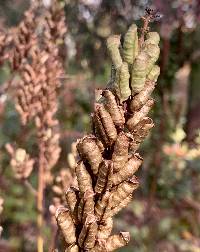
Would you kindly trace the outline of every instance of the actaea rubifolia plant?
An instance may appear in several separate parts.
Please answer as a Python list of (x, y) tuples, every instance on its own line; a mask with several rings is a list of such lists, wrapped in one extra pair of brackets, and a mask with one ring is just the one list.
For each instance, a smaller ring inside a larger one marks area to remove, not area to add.
[(143, 160), (138, 152), (138, 148), (154, 125), (153, 120), (147, 116), (154, 103), (151, 95), (154, 89), (160, 72), (160, 68), (156, 63), (159, 57), (160, 50), (159, 45), (160, 38), (158, 33), (149, 31), (148, 25), (154, 16), (152, 13), (148, 13), (143, 19), (145, 24), (139, 33), (136, 24), (131, 25), (124, 37), (123, 45), (119, 35), (110, 36), (107, 40), (107, 46), (112, 62), (111, 78), (105, 90), (102, 90), (102, 96), (95, 104), (95, 108), (92, 117), (93, 130), (92, 134), (85, 136), (77, 141), (77, 148), (80, 158), (76, 166), (75, 175), (75, 182), (65, 191), (66, 205), (60, 206), (56, 212), (56, 216), (57, 222), (65, 241), (65, 247), (62, 251), (71, 252), (89, 251), (96, 252), (113, 251), (128, 244), (130, 237), (129, 232), (121, 232), (118, 234), (111, 234), (113, 226), (113, 216), (118, 213), (121, 209), (127, 206), (132, 199), (133, 192), (138, 188), (139, 184), (138, 180), (135, 174), (141, 165)]

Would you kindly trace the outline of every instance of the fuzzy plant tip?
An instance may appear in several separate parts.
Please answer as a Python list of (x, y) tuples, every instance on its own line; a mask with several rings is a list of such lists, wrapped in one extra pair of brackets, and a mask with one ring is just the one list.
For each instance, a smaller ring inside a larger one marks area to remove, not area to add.
[[(112, 75), (109, 84), (101, 93), (101, 98), (94, 105), (94, 111), (91, 118), (93, 127), (93, 132), (89, 135), (87, 135), (77, 141), (77, 148), (80, 158), (76, 165), (73, 175), (76, 182), (76, 187), (70, 184), (65, 193), (66, 204), (66, 208), (60, 207), (56, 213), (56, 219), (65, 240), (65, 251), (111, 252), (127, 245), (130, 240), (130, 234), (127, 232), (121, 232), (118, 234), (112, 234), (113, 222), (113, 217), (131, 202), (135, 191), (139, 185), (138, 179), (135, 175), (142, 165), (143, 159), (139, 154), (139, 149), (140, 145), (148, 135), (150, 130), (154, 125), (153, 120), (149, 117), (149, 113), (154, 105), (154, 101), (151, 96), (156, 85), (160, 70), (156, 62), (159, 56), (159, 34), (155, 32), (147, 32), (144, 34), (139, 34), (137, 26), (133, 23), (130, 27), (124, 37), (124, 42), (121, 46), (120, 36), (112, 36), (107, 39), (107, 48), (112, 61)], [(144, 41), (138, 45), (142, 35)]]

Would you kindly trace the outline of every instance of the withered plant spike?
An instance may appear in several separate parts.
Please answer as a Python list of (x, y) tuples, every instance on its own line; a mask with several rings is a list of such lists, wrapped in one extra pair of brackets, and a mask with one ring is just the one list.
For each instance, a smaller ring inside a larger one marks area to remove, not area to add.
[(113, 225), (113, 219), (110, 217), (108, 218), (98, 226), (97, 239), (99, 240), (103, 240), (107, 239), (110, 235), (112, 231)]
[(81, 196), (79, 202), (78, 207), (78, 211), (77, 216), (78, 214), (77, 218), (78, 216), (78, 220), (81, 224), (82, 223), (82, 219), (84, 206), (84, 198), (82, 197), (81, 199)]
[(105, 248), (106, 246), (106, 251), (109, 252), (115, 251), (117, 249), (126, 245), (130, 240), (130, 234), (127, 232), (122, 232), (118, 235), (116, 235), (110, 236), (106, 242)]
[(107, 110), (106, 110), (104, 105), (100, 104), (99, 103), (98, 109), (98, 113), (102, 123), (104, 129), (106, 134), (108, 137), (110, 144), (112, 145), (113, 141), (114, 143), (117, 137), (117, 131), (111, 116)]
[(148, 117), (145, 117), (136, 125), (134, 130), (132, 134), (133, 136), (133, 140), (130, 144), (130, 151), (134, 153), (139, 147), (139, 146), (143, 140), (147, 137), (150, 130), (150, 129), (154, 127), (154, 124), (152, 119)]
[(76, 169), (76, 173), (78, 182), (78, 186), (79, 186), (80, 193), (84, 194), (86, 190), (94, 191), (93, 190), (92, 183), (92, 179), (83, 162), (84, 161), (80, 161), (77, 165)]
[(102, 123), (100, 118), (96, 110), (96, 112), (93, 117), (93, 121), (95, 130), (95, 133), (99, 140), (100, 138), (102, 142), (103, 142), (104, 146), (108, 146), (109, 145), (109, 141), (108, 136), (107, 136)]
[(113, 174), (111, 178), (111, 179), (113, 186), (117, 185), (133, 176), (137, 170), (138, 170), (142, 163), (142, 158), (138, 155), (135, 154), (134, 156), (129, 159), (127, 163), (119, 170), (119, 172)]
[(85, 192), (83, 197), (84, 203), (83, 209), (82, 212), (82, 220), (84, 223), (88, 215), (94, 215), (94, 204), (95, 206), (94, 197), (94, 192), (90, 190), (86, 190), (86, 192)]
[(155, 82), (151, 81), (146, 81), (144, 88), (142, 89), (140, 93), (136, 95), (132, 101), (131, 100), (130, 107), (131, 111), (134, 112), (140, 109), (141, 109), (142, 106), (146, 103), (149, 98), (155, 87)]
[(69, 209), (72, 217), (75, 223), (79, 222), (78, 221), (77, 219), (78, 203), (78, 199), (77, 190), (75, 188), (71, 187), (69, 188), (68, 188), (65, 194), (67, 206)]
[(113, 167), (113, 171), (114, 173), (119, 171), (120, 169), (124, 167), (128, 160), (128, 151), (130, 139), (129, 138), (124, 132), (120, 132), (118, 135), (117, 139), (114, 146), (114, 150), (112, 155)]
[(107, 208), (110, 195), (110, 192), (108, 191), (105, 192), (107, 193), (103, 194), (103, 195), (97, 202), (95, 206), (95, 214), (98, 220), (101, 221), (102, 217), (103, 216), (106, 209)]
[(97, 230), (98, 226), (96, 221), (92, 222), (89, 226), (86, 238), (84, 242), (84, 249), (89, 250), (87, 249), (92, 249), (94, 247), (96, 240)]
[(109, 177), (108, 179), (108, 177), (110, 170), (111, 168), (112, 170), (112, 162), (108, 160), (103, 160), (101, 164), (100, 165), (97, 181), (95, 187), (95, 192), (100, 194), (100, 192), (101, 194), (106, 187), (108, 182)]
[(59, 227), (60, 227), (61, 230), (65, 240), (68, 245), (72, 244), (76, 242), (76, 238), (75, 231), (76, 231), (73, 220), (72, 219), (68, 209), (62, 206), (57, 209), (56, 214), (55, 216)]
[(130, 235), (126, 232), (115, 235), (111, 235), (113, 223), (112, 217), (129, 204), (133, 197), (134, 191), (138, 188), (139, 184), (137, 177), (134, 175), (142, 164), (142, 159), (138, 152), (139, 145), (141, 144), (148, 134), (150, 129), (154, 126), (153, 120), (147, 116), (155, 101), (150, 97), (156, 85), (160, 69), (155, 64), (159, 54), (159, 46), (158, 48), (159, 36), (157, 33), (148, 33), (145, 41), (146, 29), (145, 25), (144, 31), (139, 39), (140, 43), (138, 47), (137, 29), (136, 25), (132, 25), (125, 36), (124, 49), (120, 44), (120, 36), (111, 36), (107, 41), (107, 46), (113, 63), (111, 80), (109, 82), (107, 87), (102, 92), (102, 97), (99, 98), (94, 105), (94, 110), (92, 117), (93, 132), (79, 140), (77, 147), (81, 161), (78, 162), (75, 172), (78, 184), (79, 197), (75, 199), (78, 203), (78, 211), (77, 216), (78, 222), (75, 222), (76, 234), (76, 241), (73, 245), (78, 245), (79, 252), (105, 252), (114, 251), (119, 248), (126, 245), (130, 239)]
[(133, 197), (131, 193), (130, 195), (121, 202), (115, 207), (111, 209), (108, 208), (108, 211), (105, 212), (103, 216), (102, 220), (104, 220), (104, 221), (111, 217), (113, 217), (115, 215), (124, 208), (131, 202)]
[(80, 251), (78, 245), (74, 244), (76, 245), (71, 245), (65, 249), (65, 252), (79, 252)]
[(97, 229), (96, 218), (94, 215), (90, 214), (91, 215), (88, 215), (84, 223), (80, 234), (78, 239), (78, 243), (81, 248), (83, 248), (87, 249), (87, 246), (92, 247), (94, 246), (95, 241), (95, 237), (97, 233)]
[(130, 180), (122, 182), (122, 183), (112, 189), (111, 194), (111, 196), (109, 198), (108, 208), (112, 209), (118, 205), (132, 193), (133, 193), (133, 191), (137, 189), (139, 185), (139, 183), (136, 177), (137, 176), (133, 176)]
[(87, 159), (91, 166), (91, 170), (92, 170), (94, 174), (97, 174), (99, 169), (99, 164), (101, 163), (102, 159), (102, 157), (101, 152), (94, 138), (93, 139), (90, 137), (85, 137), (84, 139), (80, 140), (77, 144), (77, 149), (79, 153), (82, 158), (86, 158)]
[(145, 117), (146, 117), (149, 112), (151, 109), (154, 103), (154, 100), (153, 99), (149, 99), (143, 106), (139, 111), (135, 111), (135, 112), (131, 118), (127, 121), (127, 126), (130, 131), (133, 131), (135, 126)]
[(105, 106), (108, 112), (109, 112), (116, 127), (122, 128), (125, 122), (124, 114), (123, 113), (124, 111), (120, 109), (118, 105), (114, 95), (113, 95), (111, 91), (107, 90), (104, 90), (102, 94), (106, 99)]

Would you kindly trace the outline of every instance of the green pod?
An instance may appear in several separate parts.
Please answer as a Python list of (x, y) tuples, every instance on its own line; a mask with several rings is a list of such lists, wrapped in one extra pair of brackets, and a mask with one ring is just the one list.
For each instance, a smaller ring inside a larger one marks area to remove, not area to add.
[(120, 43), (120, 36), (118, 35), (113, 35), (109, 37), (108, 36), (107, 43), (107, 48), (108, 50), (112, 61), (115, 69), (119, 69), (120, 68), (122, 64), (122, 60), (119, 49)]
[(125, 62), (124, 61), (118, 73), (118, 82), (120, 97), (119, 97), (121, 102), (122, 102), (128, 99), (131, 94), (131, 90), (129, 86), (129, 82), (130, 76), (128, 66), (129, 65)]
[(123, 58), (125, 62), (132, 65), (134, 61), (138, 54), (138, 39), (137, 26), (134, 24), (132, 24), (129, 28), (126, 34), (125, 34), (123, 46)]
[(131, 85), (132, 90), (132, 94), (135, 94), (140, 92), (143, 88), (145, 84), (147, 70), (149, 57), (147, 53), (148, 52), (142, 51), (136, 58), (132, 68)]
[(160, 74), (160, 67), (158, 65), (154, 65), (153, 67), (147, 76), (147, 79), (151, 81), (157, 82), (157, 80)]
[(158, 45), (152, 44), (147, 44), (146, 46), (145, 44), (144, 51), (147, 53), (148, 57), (148, 62), (146, 71), (147, 71), (146, 73), (148, 74), (151, 70), (158, 59), (160, 54), (160, 49)]
[(158, 45), (160, 41), (160, 37), (158, 33), (156, 32), (149, 32), (146, 37), (146, 41), (145, 39), (144, 45), (149, 44), (151, 44)]

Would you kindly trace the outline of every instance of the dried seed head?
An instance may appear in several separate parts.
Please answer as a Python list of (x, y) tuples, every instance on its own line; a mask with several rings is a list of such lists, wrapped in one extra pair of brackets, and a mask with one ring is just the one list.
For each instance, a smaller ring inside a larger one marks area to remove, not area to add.
[(93, 121), (95, 130), (95, 133), (98, 138), (98, 140), (101, 140), (103, 142), (104, 146), (109, 146), (110, 143), (107, 135), (106, 134), (106, 133), (100, 118), (96, 111), (93, 117)]
[(110, 115), (106, 109), (105, 109), (104, 105), (99, 104), (98, 109), (98, 113), (102, 123), (103, 127), (108, 138), (111, 145), (116, 140), (117, 136), (117, 131), (114, 124), (112, 119)]
[(106, 251), (109, 252), (115, 251), (117, 249), (126, 245), (127, 245), (130, 240), (130, 236), (129, 232), (120, 232), (120, 234), (118, 235), (113, 235), (109, 237), (106, 243)]
[(92, 189), (92, 191), (90, 190), (86, 190), (85, 194), (84, 192), (84, 198), (83, 196), (84, 201), (84, 205), (82, 213), (82, 221), (84, 222), (88, 216), (94, 215), (94, 204), (95, 206), (94, 199), (94, 193)]
[(34, 159), (31, 159), (29, 155), (25, 150), (21, 148), (15, 149), (14, 148), (12, 145), (7, 143), (5, 146), (6, 149), (11, 156), (11, 159), (10, 164), (14, 173), (15, 178), (18, 179), (27, 179), (30, 175), (33, 169), (34, 163), (35, 163)]
[(110, 206), (110, 210), (111, 209), (117, 206), (125, 199), (135, 190), (138, 188), (139, 184), (139, 183), (136, 177), (134, 175), (129, 181), (125, 181), (120, 184), (115, 188), (111, 191), (111, 195), (109, 199), (108, 209)]
[(102, 160), (102, 156), (97, 144), (96, 145), (96, 141), (94, 139), (87, 137), (85, 137), (79, 141), (77, 145), (77, 149), (81, 157), (87, 159), (91, 166), (91, 168), (94, 174), (96, 174), (98, 173), (99, 165), (100, 164)]
[(106, 99), (105, 102), (105, 107), (110, 114), (115, 125), (116, 126), (120, 128), (122, 128), (125, 122), (124, 114), (122, 112), (124, 111), (121, 111), (119, 106), (118, 105), (115, 97), (112, 93), (112, 92), (108, 90), (104, 90), (102, 94)]
[(72, 245), (68, 247), (67, 247), (65, 251), (66, 252), (79, 252), (79, 247), (76, 245)]
[(114, 35), (110, 36), (107, 40), (107, 45), (108, 51), (110, 55), (112, 62), (115, 68), (118, 69), (120, 68), (122, 64), (122, 60), (119, 49), (120, 43), (120, 36), (118, 35)]
[(92, 185), (92, 181), (91, 177), (86, 168), (83, 162), (81, 160), (77, 165), (76, 170), (76, 174), (78, 182), (79, 189), (82, 194), (87, 190), (91, 190), (92, 192), (93, 188)]
[(108, 206), (108, 202), (110, 197), (110, 192), (108, 191), (106, 191), (103, 195), (97, 202), (95, 206), (95, 215), (99, 221), (101, 220), (107, 206)]
[(61, 206), (56, 210), (56, 214), (55, 215), (58, 225), (60, 228), (67, 244), (72, 244), (76, 242), (75, 227), (72, 219), (69, 212), (69, 209), (66, 208), (62, 206)]
[(145, 117), (136, 125), (133, 132), (132, 133), (133, 140), (130, 144), (130, 151), (134, 153), (139, 147), (140, 143), (146, 138), (148, 134), (150, 129), (154, 127), (154, 124), (152, 119), (148, 117)]
[(103, 223), (99, 225), (98, 229), (97, 238), (98, 240), (102, 239), (106, 239), (110, 236), (113, 226), (113, 219), (111, 218), (107, 218)]
[(130, 104), (130, 109), (133, 113), (134, 112), (137, 110), (141, 109), (141, 108), (148, 100), (155, 87), (155, 82), (151, 81), (146, 81), (144, 88), (142, 89), (140, 93), (134, 96)]
[(145, 117), (147, 116), (154, 103), (154, 100), (153, 99), (149, 99), (146, 103), (140, 110), (135, 112), (133, 116), (129, 119), (128, 118), (127, 125), (127, 126), (130, 131), (133, 131), (135, 126)]
[(77, 218), (78, 204), (78, 198), (77, 191), (74, 187), (70, 187), (70, 189), (69, 187), (65, 194), (65, 198), (72, 217), (73, 217), (74, 222), (76, 223), (78, 222)]
[(128, 206), (127, 205), (131, 202), (133, 197), (132, 198), (132, 194), (131, 194), (121, 202), (115, 207), (111, 209), (107, 212), (106, 211), (103, 217), (103, 219), (108, 219), (106, 218), (113, 217), (115, 215), (124, 208)]
[(97, 230), (96, 217), (94, 215), (90, 214), (91, 215), (88, 215), (83, 226), (80, 234), (78, 239), (78, 243), (81, 248), (89, 249), (88, 248), (90, 247), (94, 247), (96, 234), (97, 234)]
[(96, 222), (96, 220), (95, 220), (89, 225), (86, 238), (84, 242), (84, 249), (92, 249), (94, 246), (95, 245), (97, 232), (98, 226)]
[(128, 136), (123, 132), (120, 132), (118, 136), (114, 146), (114, 150), (112, 155), (113, 167), (113, 171), (114, 173), (119, 171), (125, 165), (128, 160), (128, 151), (130, 140)]
[(95, 192), (98, 193), (102, 193), (105, 189), (107, 185), (108, 181), (108, 177), (110, 169), (112, 169), (111, 166), (112, 166), (112, 162), (108, 160), (103, 160), (101, 164), (100, 165), (97, 181), (95, 187)]
[(135, 154), (132, 158), (130, 158), (128, 162), (125, 165), (125, 166), (120, 169), (119, 172), (116, 173), (112, 175), (112, 181), (113, 185), (117, 185), (126, 180), (134, 175), (134, 174), (138, 169), (141, 166), (142, 162), (142, 158), (138, 155)]
[(123, 58), (125, 62), (132, 65), (134, 61), (138, 54), (138, 39), (137, 26), (134, 24), (132, 24), (129, 28), (126, 34), (125, 34), (123, 46)]

